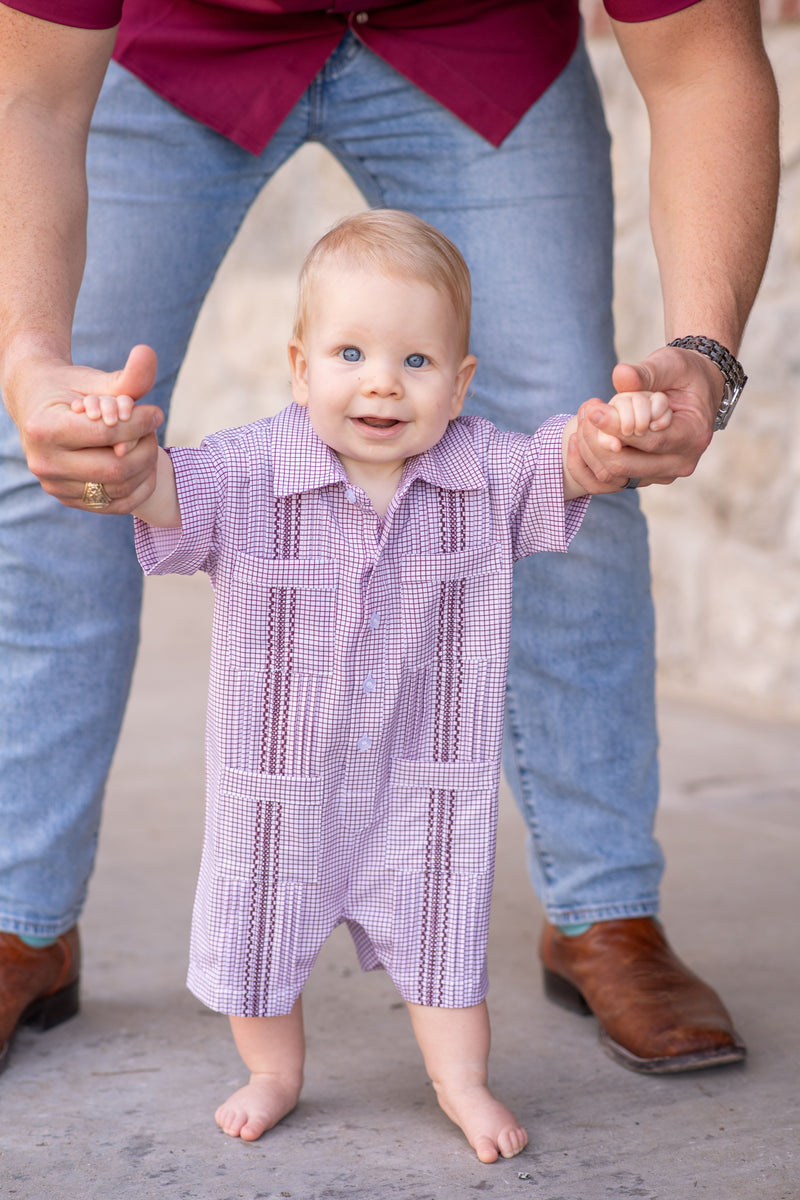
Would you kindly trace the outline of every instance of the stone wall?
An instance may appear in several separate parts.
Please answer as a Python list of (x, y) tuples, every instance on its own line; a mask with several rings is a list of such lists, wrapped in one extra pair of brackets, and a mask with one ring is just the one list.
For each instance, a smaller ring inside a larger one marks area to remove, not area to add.
[[(798, 263), (800, 249), (800, 24), (770, 26), (766, 39), (782, 92), (784, 178), (779, 219), (770, 265), (740, 353), (751, 382), (728, 430), (718, 435), (694, 476), (668, 487), (646, 489), (641, 496), (650, 521), (657, 616), (660, 682), (664, 691), (764, 715), (800, 720), (800, 435), (797, 398), (800, 363)], [(308, 246), (337, 218), (364, 206), (360, 196), (337, 165), (313, 145), (289, 163), (259, 198), (220, 272), (199, 321), (175, 397), (170, 440), (194, 443), (207, 431), (253, 419), (283, 406), (289, 397), (285, 347), (289, 334), (297, 269)], [(657, 274), (647, 226), (647, 124), (642, 105), (611, 37), (591, 37), (590, 47), (606, 101), (609, 125), (613, 135), (618, 237), (616, 271), (618, 346), (621, 357), (636, 358), (663, 341)], [(788, 0), (766, 0), (775, 7)]]

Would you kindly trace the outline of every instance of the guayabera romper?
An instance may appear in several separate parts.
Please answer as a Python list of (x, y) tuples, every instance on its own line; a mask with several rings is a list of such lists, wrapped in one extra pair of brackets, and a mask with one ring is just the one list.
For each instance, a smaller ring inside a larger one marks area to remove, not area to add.
[(313, 433), (305, 408), (292, 404), (276, 416), (207, 438), (199, 449), (172, 449), (183, 528), (166, 531), (135, 522), (138, 554), (147, 574), (208, 572), (215, 598), (207, 735), (207, 816), (192, 930), (188, 986), (209, 1007), (233, 1015), (276, 1015), (290, 1012), (325, 938), (340, 922), (348, 923), (363, 970), (384, 966), (403, 998), (417, 1004), (456, 1007), (478, 1004), (487, 992), (486, 953), (511, 605), (511, 572), (514, 559), (540, 551), (564, 551), (581, 522), (588, 500), (563, 501), (561, 435), (565, 417), (553, 418), (532, 437), (499, 431), (484, 419), (468, 416), (452, 421), (438, 445), (406, 462), (399, 488), (382, 520), (363, 491), (350, 484), (336, 455)]

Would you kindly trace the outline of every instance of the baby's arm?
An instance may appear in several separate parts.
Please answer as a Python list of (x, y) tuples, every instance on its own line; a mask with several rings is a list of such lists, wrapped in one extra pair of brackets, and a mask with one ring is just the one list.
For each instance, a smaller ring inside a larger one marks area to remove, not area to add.
[[(616, 417), (616, 432), (602, 432), (597, 435), (604, 445), (614, 453), (623, 448), (622, 437), (626, 438), (628, 445), (635, 445), (635, 438), (646, 433), (657, 433), (666, 430), (672, 421), (672, 412), (665, 392), (638, 392), (617, 393), (608, 403), (609, 410), (614, 410), (610, 415)], [(620, 491), (619, 483), (605, 484), (600, 483), (586, 465), (578, 452), (576, 434), (578, 422), (583, 416), (579, 415), (568, 422), (564, 430), (563, 446), (564, 452), (564, 483), (565, 499), (572, 499), (585, 494), (598, 494)]]
[[(153, 489), (147, 499), (133, 510), (133, 515), (154, 526), (166, 528), (179, 528), (181, 524), (180, 510), (174, 472), (170, 457), (163, 449), (159, 448), (155, 470), (152, 477)], [(77, 397), (71, 404), (72, 412), (83, 413), (92, 421), (102, 420), (109, 428), (129, 420), (134, 407), (133, 398), (126, 396), (107, 396), (88, 395)], [(114, 446), (115, 453), (121, 456), (135, 445), (122, 437)]]

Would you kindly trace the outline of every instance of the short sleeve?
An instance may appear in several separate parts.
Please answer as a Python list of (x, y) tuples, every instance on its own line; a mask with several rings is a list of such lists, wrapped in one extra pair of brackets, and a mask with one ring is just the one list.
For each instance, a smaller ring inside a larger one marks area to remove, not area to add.
[(148, 525), (139, 519), (135, 520), (136, 551), (145, 575), (192, 574), (200, 570), (212, 573), (215, 560), (215, 534), (225, 497), (225, 472), (216, 455), (204, 444), (199, 448), (172, 448), (168, 450), (174, 468), (182, 523), (179, 529), (166, 529)]
[(634, 23), (654, 20), (695, 5), (700, 0), (604, 0), (604, 5), (610, 17), (621, 22)]
[(531, 437), (517, 436), (511, 443), (512, 454), (521, 456), (518, 489), (515, 495), (511, 519), (512, 544), (514, 561), (538, 552), (566, 552), (571, 541), (579, 529), (588, 506), (590, 496), (564, 501), (562, 436), (565, 424), (572, 418), (568, 415), (560, 415), (550, 419)]
[(5, 0), (7, 6), (35, 17), (65, 26), (89, 29), (109, 29), (119, 24), (122, 13), (122, 0)]

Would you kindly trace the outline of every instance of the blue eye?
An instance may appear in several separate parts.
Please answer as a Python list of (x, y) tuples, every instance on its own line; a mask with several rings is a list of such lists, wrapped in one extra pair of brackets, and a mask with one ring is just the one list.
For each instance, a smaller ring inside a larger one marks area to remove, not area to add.
[(362, 352), (357, 347), (349, 346), (342, 349), (341, 354), (342, 357), (345, 361), (354, 363), (360, 361), (363, 357)]
[(427, 357), (419, 353), (414, 353), (407, 356), (405, 361), (407, 366), (414, 368), (419, 368), (425, 365), (428, 362)]

